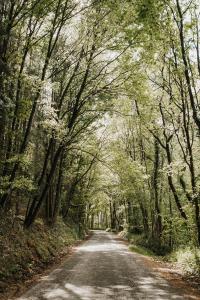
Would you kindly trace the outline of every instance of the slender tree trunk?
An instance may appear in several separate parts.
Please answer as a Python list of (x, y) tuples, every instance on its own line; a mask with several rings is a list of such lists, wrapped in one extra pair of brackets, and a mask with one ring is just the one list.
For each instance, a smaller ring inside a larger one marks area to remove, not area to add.
[(160, 159), (159, 146), (158, 142), (155, 138), (154, 143), (155, 156), (154, 159), (154, 173), (153, 182), (154, 192), (155, 210), (155, 224), (154, 222), (156, 237), (160, 244), (160, 240), (162, 233), (162, 222), (161, 211), (159, 206), (158, 187), (158, 181), (159, 163)]
[(31, 226), (33, 223), (38, 214), (40, 208), (43, 202), (46, 197), (53, 179), (54, 174), (61, 154), (63, 150), (63, 146), (61, 145), (60, 145), (57, 150), (54, 156), (53, 162), (48, 176), (45, 184), (39, 196), (34, 198), (31, 205), (28, 213), (24, 222), (24, 226), (27, 228)]

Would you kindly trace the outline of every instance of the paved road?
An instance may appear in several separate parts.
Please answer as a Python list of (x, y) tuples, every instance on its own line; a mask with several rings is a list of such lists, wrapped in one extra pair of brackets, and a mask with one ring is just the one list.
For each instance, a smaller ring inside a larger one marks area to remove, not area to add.
[(39, 284), (32, 288), (17, 300), (63, 300), (67, 299), (74, 300), (114, 300), (150, 299), (154, 300), (163, 299), (169, 300), (173, 299), (193, 299), (184, 296), (182, 291), (173, 287), (166, 281), (147, 267), (145, 267), (142, 257), (138, 254), (129, 252), (127, 247), (124, 243), (117, 240), (115, 235), (101, 231), (95, 231), (93, 237), (77, 248), (76, 252), (59, 268), (55, 269), (52, 273), (47, 276), (42, 278)]

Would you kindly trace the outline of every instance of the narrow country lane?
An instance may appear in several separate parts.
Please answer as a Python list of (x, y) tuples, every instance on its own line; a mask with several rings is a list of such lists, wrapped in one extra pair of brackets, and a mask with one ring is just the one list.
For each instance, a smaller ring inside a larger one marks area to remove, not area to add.
[(161, 299), (198, 299), (189, 297), (191, 296), (184, 295), (184, 291), (173, 287), (166, 281), (157, 274), (144, 265), (143, 261), (140, 255), (130, 252), (125, 244), (117, 240), (115, 235), (101, 231), (94, 231), (93, 237), (77, 248), (76, 252), (59, 268), (55, 269), (52, 273), (47, 276), (42, 278), (39, 284), (32, 288), (17, 300), (37, 300), (41, 299), (58, 300), (70, 299), (73, 300), (98, 300), (102, 299), (107, 300), (115, 299), (119, 300), (138, 299), (150, 299), (154, 300)]

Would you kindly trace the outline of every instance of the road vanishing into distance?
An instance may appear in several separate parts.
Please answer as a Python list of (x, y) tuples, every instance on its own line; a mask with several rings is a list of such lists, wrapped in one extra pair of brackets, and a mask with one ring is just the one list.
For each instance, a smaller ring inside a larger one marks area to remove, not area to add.
[(63, 300), (67, 299), (74, 300), (113, 300), (150, 299), (154, 300), (163, 299), (169, 300), (174, 299), (200, 299), (199, 297), (188, 295), (183, 289), (176, 287), (160, 276), (159, 271), (155, 272), (153, 268), (146, 266), (144, 257), (138, 254), (130, 252), (127, 245), (118, 239), (116, 235), (102, 231), (94, 231), (92, 237), (81, 245), (77, 247), (74, 253), (58, 268), (57, 268), (47, 276), (42, 277), (37, 285), (30, 289), (22, 296), (17, 300)]

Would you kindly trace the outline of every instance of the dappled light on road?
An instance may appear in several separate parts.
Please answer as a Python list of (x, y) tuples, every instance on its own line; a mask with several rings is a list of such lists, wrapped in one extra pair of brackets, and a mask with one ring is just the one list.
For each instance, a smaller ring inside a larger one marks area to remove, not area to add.
[(141, 256), (135, 253), (129, 252), (127, 246), (122, 242), (117, 240), (115, 235), (100, 231), (98, 231), (93, 234), (92, 238), (76, 249), (76, 251), (60, 268), (56, 269), (48, 276), (43, 277), (39, 283), (17, 300), (63, 300), (67, 299), (74, 300), (128, 300), (139, 299), (160, 300), (160, 299), (173, 300), (192, 299), (197, 300), (198, 298), (194, 296), (189, 296), (179, 289), (172, 286), (152, 270), (146, 267)]

